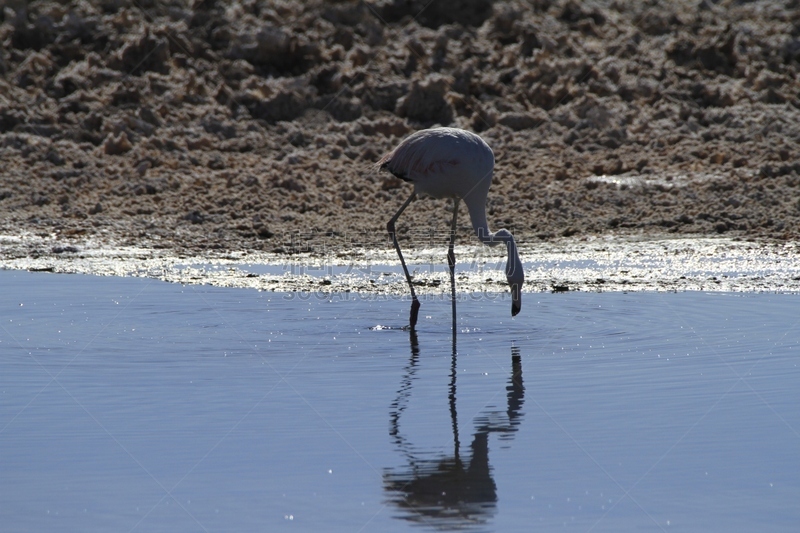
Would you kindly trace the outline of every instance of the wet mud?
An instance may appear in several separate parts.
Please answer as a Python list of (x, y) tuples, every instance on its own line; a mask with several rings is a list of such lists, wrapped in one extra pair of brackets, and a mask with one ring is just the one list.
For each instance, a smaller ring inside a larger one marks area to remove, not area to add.
[[(481, 133), (496, 154), (496, 167), (487, 207), (491, 229), (505, 227), (515, 233), (525, 255), (572, 238), (573, 246), (605, 239), (706, 238), (779, 248), (798, 239), (800, 223), (800, 3), (765, 1), (580, 2), (567, 0), (423, 2), (401, 0), (277, 2), (195, 0), (161, 2), (114, 0), (52, 2), (7, 0), (0, 15), (0, 229), (4, 262), (55, 260), (122, 248), (147, 250), (141, 259), (263, 254), (283, 262), (288, 257), (350, 257), (391, 250), (384, 224), (411, 191), (407, 185), (372, 165), (410, 132), (439, 124), (465, 128)], [(397, 224), (402, 246), (412, 251), (445, 245), (449, 218), (447, 200), (422, 200), (411, 205)], [(472, 243), (471, 227), (459, 227), (459, 243)]]

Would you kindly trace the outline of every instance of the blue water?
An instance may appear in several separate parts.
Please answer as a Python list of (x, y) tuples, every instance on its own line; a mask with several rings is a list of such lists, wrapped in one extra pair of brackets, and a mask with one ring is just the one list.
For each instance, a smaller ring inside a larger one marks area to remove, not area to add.
[(19, 532), (76, 531), (554, 531), (795, 531), (800, 520), (800, 297), (791, 295), (712, 293), (605, 293), (525, 294), (522, 314), (510, 319), (510, 301), (497, 295), (473, 295), (458, 302), (458, 333), (453, 342), (449, 301), (424, 300), (416, 335), (401, 329), (408, 317), (408, 301), (352, 295), (317, 296), (173, 285), (154, 280), (0, 271), (0, 530)]

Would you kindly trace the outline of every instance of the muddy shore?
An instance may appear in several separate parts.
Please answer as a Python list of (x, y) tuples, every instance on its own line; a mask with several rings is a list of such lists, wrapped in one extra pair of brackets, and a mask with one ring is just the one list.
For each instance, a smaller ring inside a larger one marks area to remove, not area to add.
[[(511, 229), (524, 249), (565, 238), (713, 236), (771, 243), (795, 242), (800, 236), (800, 1), (517, 1), (461, 0), (457, 3), (404, 1), (254, 2), (97, 0), (53, 2), (8, 0), (0, 16), (0, 232), (4, 259), (77, 256), (88, 246), (126, 246), (165, 251), (177, 257), (249, 252), (281, 255), (389, 250), (384, 223), (410, 193), (410, 187), (372, 165), (410, 132), (439, 124), (465, 128), (480, 133), (494, 150), (497, 162), (487, 207), (490, 227)], [(404, 247), (442, 245), (447, 237), (448, 201), (424, 200), (411, 205), (397, 227)], [(473, 242), (467, 216), (458, 241)]]

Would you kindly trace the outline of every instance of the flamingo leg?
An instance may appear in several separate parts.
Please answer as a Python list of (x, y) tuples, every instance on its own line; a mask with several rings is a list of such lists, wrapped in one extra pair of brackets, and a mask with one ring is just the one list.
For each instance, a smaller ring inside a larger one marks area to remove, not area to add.
[(456, 304), (455, 269), (455, 264), (454, 245), (456, 230), (458, 209), (460, 200), (454, 197), (453, 215), (451, 227), (448, 254), (447, 259), (450, 273), (451, 289), (452, 319), (452, 326), (454, 333), (456, 329)]
[(407, 267), (398, 242), (396, 236), (395, 223), (399, 217), (406, 208), (416, 197), (415, 191), (403, 204), (400, 208), (387, 224), (387, 230), (392, 239), (406, 277), (410, 290), (412, 298), (412, 302), (410, 314), (410, 327), (413, 331), (416, 325), (420, 303), (415, 293), (410, 274)]

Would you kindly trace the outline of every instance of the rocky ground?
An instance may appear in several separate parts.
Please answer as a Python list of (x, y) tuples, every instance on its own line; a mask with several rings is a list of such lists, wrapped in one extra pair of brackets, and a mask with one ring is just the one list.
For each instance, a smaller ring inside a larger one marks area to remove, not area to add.
[[(388, 245), (384, 224), (410, 192), (410, 187), (372, 165), (408, 133), (438, 124), (467, 128), (482, 134), (495, 152), (497, 163), (488, 205), (490, 227), (508, 227), (523, 245), (565, 236), (694, 234), (774, 240), (798, 240), (800, 229), (800, 1), (702, 1), (440, 0), (333, 1), (93, 0), (31, 1), (5, 0), (0, 27), (0, 234), (54, 235), (58, 246), (13, 253), (75, 253), (87, 239), (193, 253), (252, 250), (286, 253)], [(445, 200), (425, 200), (408, 208), (397, 229), (406, 241), (445, 241), (449, 214)], [(465, 224), (459, 238), (470, 238)]]

